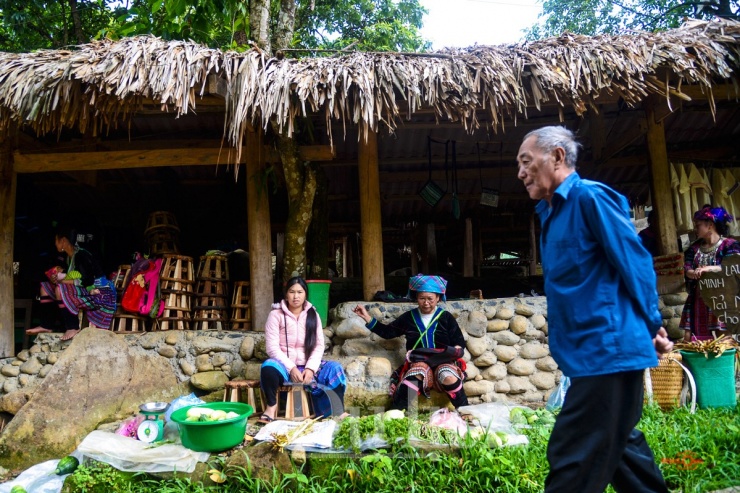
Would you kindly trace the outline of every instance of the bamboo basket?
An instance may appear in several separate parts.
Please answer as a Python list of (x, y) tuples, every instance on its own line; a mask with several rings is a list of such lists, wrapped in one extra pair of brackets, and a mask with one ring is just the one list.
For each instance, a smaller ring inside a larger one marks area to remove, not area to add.
[[(653, 402), (657, 403), (662, 410), (669, 410), (678, 407), (681, 402), (681, 394), (683, 387), (684, 371), (680, 363), (683, 357), (678, 353), (671, 353), (660, 359), (658, 366), (650, 369), (645, 379), (646, 392), (652, 395)], [(652, 392), (649, 391), (648, 385), (652, 387)]]

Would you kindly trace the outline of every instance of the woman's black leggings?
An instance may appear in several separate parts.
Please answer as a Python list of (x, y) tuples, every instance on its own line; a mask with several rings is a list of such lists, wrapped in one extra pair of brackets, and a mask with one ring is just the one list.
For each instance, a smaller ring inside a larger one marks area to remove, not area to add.
[(264, 394), (266, 402), (266, 406), (274, 406), (277, 402), (277, 389), (285, 382), (281, 374), (276, 368), (269, 366), (265, 366), (261, 368), (260, 377), (260, 385)]

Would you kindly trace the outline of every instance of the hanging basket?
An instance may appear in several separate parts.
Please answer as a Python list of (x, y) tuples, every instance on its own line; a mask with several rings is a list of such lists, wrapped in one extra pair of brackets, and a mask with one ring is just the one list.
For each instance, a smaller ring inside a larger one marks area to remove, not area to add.
[(480, 204), (483, 205), (495, 208), (498, 207), (499, 197), (499, 191), (497, 190), (483, 187), (481, 193)]
[(432, 207), (436, 206), (443, 197), (446, 192), (439, 187), (436, 183), (431, 180), (428, 180), (421, 189), (418, 193), (422, 198), (426, 202)]

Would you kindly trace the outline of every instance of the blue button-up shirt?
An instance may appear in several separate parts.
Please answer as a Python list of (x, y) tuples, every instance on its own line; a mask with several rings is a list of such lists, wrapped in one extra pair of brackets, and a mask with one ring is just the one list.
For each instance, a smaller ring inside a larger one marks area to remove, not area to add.
[(541, 221), (541, 254), (548, 308), (548, 334), (551, 354), (565, 375), (572, 377), (589, 376), (644, 369), (658, 364), (652, 340), (662, 324), (656, 288), (656, 279), (650, 254), (644, 249), (629, 218), (628, 205), (624, 197), (603, 184), (583, 179), (574, 171), (558, 186), (549, 204), (543, 199), (535, 207)]

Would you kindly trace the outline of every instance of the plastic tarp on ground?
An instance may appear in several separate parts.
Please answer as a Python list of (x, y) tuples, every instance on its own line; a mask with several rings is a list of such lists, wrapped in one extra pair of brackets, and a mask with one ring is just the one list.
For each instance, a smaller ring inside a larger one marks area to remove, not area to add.
[[(177, 444), (153, 445), (131, 438), (103, 431), (93, 431), (84, 438), (73, 455), (82, 463), (85, 458), (93, 459), (110, 465), (122, 471), (151, 473), (176, 471), (189, 473), (194, 471), (197, 462), (205, 462), (210, 454), (206, 452), (196, 452)], [(19, 485), (24, 487), (28, 493), (60, 493), (66, 476), (58, 476), (53, 473), (59, 460), (55, 459), (35, 465), (23, 472), (16, 478), (0, 485), (0, 493), (9, 493), (13, 486)]]
[[(33, 466), (26, 470), (13, 480), (0, 484), (0, 493), (9, 493), (14, 486), (20, 485), (29, 493), (60, 493), (65, 479), (67, 475), (59, 476), (53, 473), (60, 459), (53, 459)], [(72, 455), (80, 459), (80, 455), (74, 452)]]
[(104, 462), (122, 471), (135, 472), (145, 472), (149, 473), (174, 471), (190, 473), (194, 471), (197, 463), (206, 461), (210, 453), (193, 451), (178, 444), (166, 444), (162, 445), (150, 444), (131, 438), (101, 431), (92, 431), (80, 444), (77, 450), (82, 456)]

